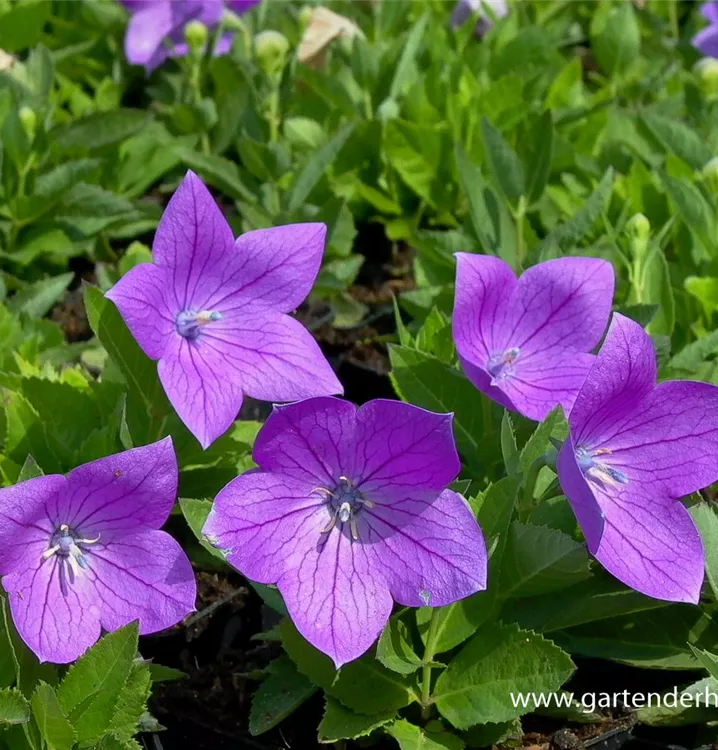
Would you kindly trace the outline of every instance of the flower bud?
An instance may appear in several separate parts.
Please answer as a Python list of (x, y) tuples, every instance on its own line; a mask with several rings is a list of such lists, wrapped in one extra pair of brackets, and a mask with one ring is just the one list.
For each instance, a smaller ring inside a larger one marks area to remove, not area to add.
[(649, 221), (645, 215), (641, 213), (637, 213), (628, 220), (625, 229), (628, 235), (636, 239), (646, 241), (650, 235), (651, 226)]
[(203, 55), (206, 47), (208, 36), (208, 29), (203, 23), (197, 20), (192, 20), (184, 27), (184, 37), (191, 52), (198, 56)]
[(267, 30), (255, 35), (254, 42), (255, 55), (262, 70), (269, 75), (277, 74), (283, 69), (289, 49), (289, 40), (281, 33), (274, 30)]
[(29, 106), (21, 106), (18, 113), (19, 118), (29, 140), (32, 142), (35, 136), (37, 124), (37, 115)]
[(312, 19), (314, 8), (310, 6), (304, 6), (301, 10), (299, 14), (299, 23), (302, 30), (306, 29), (309, 25)]
[(710, 190), (715, 193), (718, 193), (718, 157), (714, 157), (705, 164), (700, 173), (701, 178), (708, 188)]
[(398, 119), (400, 112), (399, 106), (395, 100), (391, 98), (387, 98), (381, 103), (377, 109), (377, 116), (380, 121), (386, 122), (393, 119)]
[(705, 57), (697, 62), (693, 70), (697, 77), (700, 88), (705, 97), (710, 100), (718, 98), (718, 60), (711, 57)]

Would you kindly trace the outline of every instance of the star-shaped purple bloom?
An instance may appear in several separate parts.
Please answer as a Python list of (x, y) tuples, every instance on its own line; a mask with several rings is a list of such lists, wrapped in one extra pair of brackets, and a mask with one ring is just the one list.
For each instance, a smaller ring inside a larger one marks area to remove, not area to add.
[(140, 634), (152, 633), (173, 626), (194, 610), (196, 586), (191, 564), (176, 540), (160, 529), (168, 517), (176, 499), (178, 469), (170, 437), (159, 442), (87, 463), (66, 475), (46, 475), (0, 490), (0, 571), (3, 586), (8, 595), (12, 617), (22, 639), (41, 660), (64, 664), (76, 659), (98, 640), (102, 629), (110, 632), (138, 619)]
[[(220, 22), (226, 5), (237, 14), (248, 11), (261, 0), (234, 0), (225, 3), (221, 0), (121, 0), (132, 14), (125, 37), (125, 52), (128, 62), (137, 65), (143, 65), (149, 74), (169, 57), (182, 57), (188, 55), (188, 48), (184, 36), (185, 26), (191, 21), (199, 21), (209, 28), (215, 28)], [(233, 38), (233, 33), (226, 33), (221, 38), (214, 51), (216, 55), (226, 54), (230, 50)]]
[(718, 58), (718, 2), (707, 2), (702, 6), (701, 11), (703, 15), (709, 22), (709, 26), (699, 32), (692, 40), (692, 44), (705, 55), (711, 57)]
[(228, 561), (252, 581), (278, 585), (294, 623), (306, 639), (333, 659), (337, 667), (360, 656), (374, 643), (390, 616), (393, 601), (413, 607), (445, 605), (486, 588), (486, 551), (481, 531), (465, 499), (445, 487), (457, 476), (460, 466), (451, 428), (452, 415), (435, 414), (409, 404), (377, 399), (359, 408), (335, 398), (317, 398), (275, 409), (258, 436), (253, 455), (260, 469), (235, 478), (219, 494), (203, 531), (214, 545), (228, 551)]
[(158, 374), (170, 401), (183, 421), (205, 448), (229, 428), (236, 417), (245, 394), (265, 401), (289, 401), (344, 392), (341, 385), (310, 333), (287, 313), (295, 309), (308, 295), (319, 270), (325, 244), (326, 226), (320, 223), (295, 224), (247, 232), (235, 241), (230, 227), (202, 181), (189, 171), (166, 208), (156, 233), (153, 248), (153, 263), (136, 265), (106, 295), (116, 304), (133, 335), (149, 358), (159, 361)]
[(595, 357), (588, 353), (599, 343), (608, 323), (614, 288), (614, 273), (610, 263), (596, 258), (562, 258), (541, 263), (530, 268), (518, 279), (508, 264), (493, 256), (458, 253), (453, 335), (464, 371), (475, 386), (495, 401), (534, 420), (541, 421), (559, 404), (569, 411)]
[(582, 528), (590, 551), (607, 570), (627, 585), (651, 597), (673, 601), (698, 602), (704, 572), (704, 554), (701, 539), (690, 515), (678, 499), (718, 481), (718, 387), (703, 382), (671, 381), (656, 384), (656, 354), (650, 338), (638, 323), (616, 313), (605, 341), (569, 415), (570, 435), (558, 457), (558, 477)]

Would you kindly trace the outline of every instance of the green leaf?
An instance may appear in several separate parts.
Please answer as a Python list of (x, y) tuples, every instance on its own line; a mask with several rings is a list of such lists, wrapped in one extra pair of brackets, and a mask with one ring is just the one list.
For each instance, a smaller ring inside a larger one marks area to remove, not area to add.
[(409, 704), (414, 698), (406, 679), (379, 664), (371, 653), (346, 665), (337, 673), (330, 659), (312, 646), (298, 633), (290, 619), (284, 619), (279, 627), (283, 646), (300, 671), (329, 695), (356, 712), (364, 714), (374, 714), (386, 711), (394, 711)]
[(455, 735), (445, 732), (431, 733), (402, 719), (394, 723), (385, 731), (397, 741), (401, 750), (463, 750), (465, 744), (463, 740)]
[(506, 471), (509, 476), (516, 474), (519, 467), (519, 454), (518, 450), (512, 422), (508, 411), (504, 409), (501, 425), (501, 449)]
[(541, 116), (538, 121), (528, 132), (528, 139), (525, 156), (523, 161), (526, 175), (526, 185), (525, 194), (529, 205), (536, 203), (542, 196), (549, 178), (553, 154), (554, 127), (551, 110), (546, 110)]
[(709, 674), (713, 679), (718, 681), (718, 656), (706, 650), (697, 648), (692, 645), (690, 645), (691, 650), (699, 662), (709, 673)]
[(213, 505), (212, 501), (205, 499), (201, 499), (179, 498), (179, 504), (186, 521), (193, 533), (204, 549), (222, 562), (226, 562), (226, 556), (221, 550), (216, 547), (203, 535), (202, 530)]
[(710, 320), (713, 314), (718, 307), (718, 278), (714, 277), (690, 276), (684, 279), (684, 286), (687, 292), (697, 299), (700, 303), (707, 319)]
[(386, 157), (406, 185), (429, 204), (435, 206), (436, 182), (442, 158), (441, 134), (437, 128), (429, 125), (422, 125), (396, 119), (388, 122), (384, 129), (384, 149)]
[(14, 4), (0, 16), (0, 48), (8, 52), (16, 52), (34, 45), (38, 42), (42, 34), (43, 28), (51, 13), (51, 2), (47, 0), (25, 0)]
[(246, 200), (252, 202), (256, 200), (255, 194), (241, 180), (238, 167), (232, 162), (220, 156), (200, 154), (185, 144), (175, 143), (173, 147), (176, 155), (191, 169), (196, 171), (205, 181), (221, 190), (232, 198)]
[(76, 150), (93, 151), (116, 145), (134, 135), (144, 128), (150, 120), (148, 112), (144, 110), (132, 109), (118, 109), (107, 112), (95, 113), (79, 118), (68, 124), (56, 127), (50, 134), (51, 141), (54, 146), (63, 151)]
[(671, 283), (669, 267), (664, 254), (658, 245), (654, 243), (642, 267), (643, 271), (640, 284), (644, 294), (643, 298), (644, 302), (659, 304), (658, 311), (646, 328), (650, 334), (672, 336), (675, 320), (675, 303)]
[(656, 112), (644, 111), (640, 116), (641, 120), (651, 133), (663, 146), (666, 150), (676, 155), (696, 170), (701, 170), (713, 156), (713, 152), (703, 139), (687, 125), (679, 120), (670, 118)]
[(519, 467), (522, 472), (526, 473), (538, 459), (545, 455), (552, 446), (549, 438), (553, 437), (564, 440), (568, 431), (566, 420), (561, 407), (556, 407), (537, 427), (521, 450), (519, 461)]
[(149, 665), (144, 662), (134, 661), (130, 674), (122, 690), (109, 726), (109, 732), (122, 739), (129, 740), (136, 734), (140, 725), (142, 718), (147, 713), (147, 703), (150, 695), (152, 683)]
[(109, 729), (123, 689), (129, 678), (137, 651), (138, 628), (135, 622), (105, 636), (70, 667), (58, 690), (59, 703), (75, 728), (80, 742), (84, 742), (98, 739)]
[(536, 634), (511, 626), (492, 624), (481, 628), (453, 659), (437, 681), (434, 692), (434, 699), (441, 714), (460, 730), (479, 723), (511, 721), (527, 711), (522, 708), (513, 706), (511, 694), (531, 692), (537, 694), (557, 691), (574, 671), (574, 665), (568, 655), (551, 642)]
[(30, 706), (27, 700), (20, 691), (14, 688), (5, 688), (0, 691), (0, 726), (7, 726), (23, 724), (29, 721), (30, 715)]
[(607, 199), (612, 191), (614, 172), (610, 167), (605, 173), (597, 187), (585, 202), (582, 208), (567, 222), (552, 229), (539, 246), (537, 251), (539, 255), (553, 246), (563, 250), (568, 250), (577, 244), (591, 229), (603, 211)]
[(28, 455), (22, 467), (17, 480), (18, 483), (42, 476), (44, 475), (44, 473), (33, 457)]
[(388, 99), (398, 100), (406, 86), (414, 81), (414, 69), (415, 59), (420, 45), (425, 37), (425, 32), (429, 19), (429, 14), (425, 12), (413, 26), (403, 46), (401, 55), (395, 69), (389, 92)]
[(711, 504), (701, 501), (690, 508), (691, 515), (699, 530), (705, 552), (705, 562), (706, 576), (715, 597), (718, 598), (718, 515)]
[(287, 196), (287, 210), (291, 214), (299, 210), (309, 197), (312, 191), (339, 153), (351, 135), (355, 127), (355, 123), (347, 123), (339, 131), (311, 156), (294, 180)]
[(677, 179), (665, 173), (661, 173), (661, 179), (668, 195), (675, 205), (679, 215), (688, 228), (692, 230), (707, 248), (711, 248), (711, 234), (714, 224), (714, 217), (713, 212), (703, 195), (696, 185), (686, 181)]
[(373, 731), (393, 720), (397, 712), (392, 710), (376, 714), (360, 714), (352, 711), (331, 697), (327, 697), (324, 715), (319, 725), (318, 736), (320, 743), (333, 743), (343, 739), (354, 739), (368, 735)]
[(385, 667), (401, 674), (410, 674), (414, 672), (424, 663), (415, 653), (411, 644), (411, 637), (408, 626), (398, 617), (392, 617), (384, 629), (377, 645), (377, 658)]
[(267, 669), (268, 674), (253, 696), (249, 720), (249, 730), (252, 735), (256, 736), (270, 730), (292, 713), (317, 691), (317, 687), (306, 676), (298, 672), (292, 661), (286, 657), (281, 657), (271, 663)]
[(502, 598), (521, 597), (545, 594), (564, 588), (589, 577), (588, 565), (589, 561), (585, 545), (575, 541), (560, 531), (544, 526), (526, 525), (515, 521), (511, 526), (501, 568), (500, 593)]
[[(693, 724), (704, 724), (715, 721), (718, 713), (714, 704), (706, 703), (706, 696), (711, 700), (711, 696), (718, 693), (718, 682), (712, 678), (707, 678), (682, 688), (675, 687), (662, 693), (657, 701), (651, 703), (638, 710), (635, 715), (638, 721), (649, 726), (681, 726)], [(682, 699), (685, 694), (687, 699)]]
[(481, 124), (486, 150), (487, 161), (499, 186), (506, 197), (514, 206), (519, 200), (526, 192), (524, 171), (518, 156), (514, 150), (494, 127), (488, 119), (484, 117)]
[(599, 64), (604, 71), (611, 76), (625, 72), (630, 65), (638, 58), (640, 51), (640, 31), (633, 7), (630, 3), (620, 2), (606, 2), (599, 5), (593, 15), (589, 32), (591, 43), (591, 48)]
[(44, 682), (39, 682), (32, 697), (32, 712), (42, 737), (49, 747), (55, 750), (71, 750), (77, 739), (76, 733), (62, 709), (54, 688)]
[(32, 318), (40, 318), (46, 315), (61, 297), (74, 277), (72, 271), (59, 276), (51, 277), (29, 284), (14, 295), (9, 301), (8, 306), (14, 312), (24, 314)]

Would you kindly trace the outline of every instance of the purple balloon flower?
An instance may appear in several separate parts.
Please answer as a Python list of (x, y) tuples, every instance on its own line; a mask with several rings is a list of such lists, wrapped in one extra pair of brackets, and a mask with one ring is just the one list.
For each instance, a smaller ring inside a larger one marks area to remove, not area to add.
[(167, 206), (154, 238), (153, 264), (141, 264), (133, 268), (106, 294), (117, 306), (136, 340), (151, 359), (159, 361), (158, 374), (170, 401), (185, 424), (205, 448), (233, 424), (245, 394), (266, 401), (288, 401), (343, 392), (342, 387), (312, 336), (298, 321), (286, 314), (296, 308), (308, 295), (319, 270), (325, 244), (326, 226), (320, 223), (305, 223), (251, 231), (234, 240), (231, 228), (203, 183), (189, 171)]
[(459, 0), (456, 5), (453, 11), (451, 21), (452, 27), (455, 31), (460, 27), (470, 18), (479, 11), (481, 11), (481, 15), (475, 26), (474, 35), (478, 38), (482, 38), (494, 24), (493, 18), (486, 11), (485, 6), (488, 6), (495, 16), (499, 19), (506, 17), (509, 11), (508, 5), (506, 0)]
[(463, 369), (476, 387), (495, 401), (534, 420), (541, 421), (559, 404), (569, 411), (594, 359), (590, 352), (601, 340), (610, 314), (614, 285), (614, 273), (610, 263), (595, 258), (563, 258), (544, 262), (530, 268), (518, 279), (508, 264), (493, 256), (458, 253), (453, 333)]
[(607, 570), (627, 585), (651, 597), (673, 601), (698, 602), (704, 572), (704, 553), (701, 539), (689, 513), (678, 499), (718, 481), (718, 387), (703, 382), (671, 381), (656, 384), (656, 358), (652, 341), (638, 323), (616, 313), (605, 341), (569, 415), (570, 435), (558, 457), (558, 477), (582, 528), (590, 551)]
[[(125, 54), (130, 63), (144, 66), (148, 74), (160, 65), (169, 57), (182, 57), (187, 55), (189, 51), (184, 37), (185, 26), (191, 21), (199, 21), (209, 28), (214, 28), (219, 24), (224, 12), (225, 4), (236, 13), (247, 12), (261, 0), (235, 0), (225, 3), (221, 0), (121, 0), (132, 14), (125, 37)], [(230, 50), (234, 34), (226, 32), (219, 41), (214, 50), (215, 55), (225, 54)]]
[(379, 636), (391, 613), (393, 600), (410, 607), (445, 605), (486, 588), (486, 551), (481, 531), (465, 499), (445, 487), (461, 470), (451, 428), (452, 415), (435, 414), (408, 404), (376, 399), (359, 408), (335, 398), (317, 398), (275, 409), (258, 436), (253, 454), (259, 468), (236, 478), (219, 493), (203, 531), (214, 545), (227, 551), (228, 561), (251, 580), (278, 585), (294, 623), (306, 639), (332, 658), (337, 667), (362, 655)]
[(76, 659), (98, 640), (102, 629), (110, 632), (138, 619), (140, 634), (152, 633), (173, 626), (194, 610), (196, 586), (191, 564), (178, 543), (160, 528), (169, 516), (177, 495), (178, 469), (170, 437), (156, 443), (90, 462), (71, 471), (68, 475), (46, 475), (0, 490), (0, 575), (8, 596), (13, 620), (22, 639), (41, 660), (64, 664)]
[(699, 32), (692, 40), (693, 45), (705, 55), (712, 57), (718, 57), (718, 2), (708, 2), (703, 5), (701, 9), (701, 13), (709, 22), (709, 26)]

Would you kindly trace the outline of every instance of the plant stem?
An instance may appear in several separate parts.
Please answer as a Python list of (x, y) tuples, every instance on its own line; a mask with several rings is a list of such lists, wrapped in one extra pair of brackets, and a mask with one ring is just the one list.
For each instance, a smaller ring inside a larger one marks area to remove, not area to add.
[(436, 653), (439, 621), (437, 608), (433, 608), (430, 620), (429, 629), (423, 658), (422, 677), (422, 691), (421, 695), (422, 715), (423, 719), (428, 719), (431, 712), (431, 678), (432, 668), (431, 663), (434, 659)]
[(519, 199), (519, 201), (514, 216), (517, 228), (517, 244), (516, 248), (517, 262), (519, 269), (523, 269), (523, 264), (525, 251), (524, 242), (524, 221), (527, 209), (526, 200), (523, 194)]

